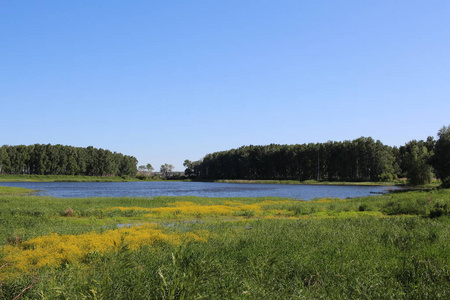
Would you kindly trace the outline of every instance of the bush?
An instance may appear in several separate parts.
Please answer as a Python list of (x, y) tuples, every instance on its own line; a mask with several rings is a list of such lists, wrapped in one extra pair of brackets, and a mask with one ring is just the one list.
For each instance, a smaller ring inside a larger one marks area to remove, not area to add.
[(403, 214), (418, 215), (427, 215), (427, 209), (426, 200), (417, 199), (416, 201), (412, 200), (410, 201), (406, 200), (402, 200), (390, 201), (381, 207), (381, 212), (388, 215), (399, 215)]
[(435, 203), (435, 204), (432, 209), (431, 209), (429, 214), (430, 218), (434, 218), (439, 217), (445, 215), (449, 215), (450, 213), (450, 208), (447, 203)]
[(384, 173), (378, 176), (379, 181), (384, 182), (389, 182), (394, 180), (394, 175), (390, 173)]

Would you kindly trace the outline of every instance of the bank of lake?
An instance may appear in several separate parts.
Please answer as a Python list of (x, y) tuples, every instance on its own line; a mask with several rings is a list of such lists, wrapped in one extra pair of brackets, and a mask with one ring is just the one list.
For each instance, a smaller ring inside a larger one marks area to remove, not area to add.
[[(160, 178), (147, 176), (138, 176), (134, 177), (126, 176), (121, 177), (117, 176), (89, 176), (67, 175), (18, 175), (0, 174), (0, 182), (20, 182), (24, 181), (37, 182), (115, 182), (142, 181), (158, 181), (165, 180)], [(304, 181), (292, 180), (251, 180), (229, 179), (207, 180), (184, 178), (186, 179), (167, 179), (170, 181), (179, 181), (210, 182), (237, 183), (275, 184), (297, 184), (320, 185), (361, 185), (404, 186), (408, 185), (406, 179), (401, 179), (393, 181), (383, 182), (356, 182), (334, 181), (326, 181), (308, 180)], [(434, 180), (430, 186), (435, 186), (439, 184), (439, 181)]]

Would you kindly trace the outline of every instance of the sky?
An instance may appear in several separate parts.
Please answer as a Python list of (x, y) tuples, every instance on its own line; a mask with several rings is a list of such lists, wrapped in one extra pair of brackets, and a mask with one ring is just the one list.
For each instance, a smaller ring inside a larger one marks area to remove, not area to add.
[(170, 1), (120, 1), (116, 0), (26, 1), (0, 0), (0, 145), (58, 144), (82, 147), (92, 146), (134, 156), (143, 164), (151, 163), (156, 171), (164, 163), (174, 164), (175, 170), (182, 171), (184, 159), (197, 160), (209, 153), (237, 148), (245, 145), (296, 144), (351, 140), (364, 136), (373, 138), (391, 146), (401, 146), (411, 140), (436, 136), (439, 129), (450, 124), (450, 1), (382, 0), (375, 1), (345, 0), (252, 1), (248, 0), (226, 1), (176, 0)]

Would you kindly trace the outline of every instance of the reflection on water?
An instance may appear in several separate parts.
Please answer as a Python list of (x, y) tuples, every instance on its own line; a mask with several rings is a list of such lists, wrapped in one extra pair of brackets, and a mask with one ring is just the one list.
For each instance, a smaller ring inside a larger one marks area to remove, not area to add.
[(12, 186), (40, 190), (36, 195), (45, 196), (76, 198), (97, 197), (143, 197), (166, 196), (191, 196), (214, 197), (281, 197), (308, 200), (315, 198), (330, 197), (342, 198), (366, 196), (385, 192), (390, 189), (398, 189), (398, 187), (386, 186), (342, 186), (308, 185), (268, 184), (219, 183), (201, 182), (1, 182), (0, 185), (5, 186)]

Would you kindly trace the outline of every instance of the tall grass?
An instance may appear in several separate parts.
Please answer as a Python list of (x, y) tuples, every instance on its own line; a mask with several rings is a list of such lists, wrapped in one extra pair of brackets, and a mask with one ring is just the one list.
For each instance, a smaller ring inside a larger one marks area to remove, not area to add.
[[(34, 285), (22, 295), (20, 299), (446, 299), (450, 298), (450, 219), (448, 210), (450, 193), (447, 189), (428, 192), (412, 192), (353, 199), (317, 199), (313, 201), (298, 201), (276, 198), (219, 198), (179, 197), (67, 199), (27, 196), (0, 196), (0, 221), (4, 228), (0, 233), (0, 244), (21, 249), (35, 238), (53, 233), (75, 235), (81, 239), (84, 233), (108, 234), (120, 224), (142, 224), (152, 221), (161, 233), (169, 236), (199, 233), (207, 240), (185, 240), (182, 244), (160, 241), (137, 248), (124, 237), (123, 242), (117, 244), (115, 252), (92, 251), (73, 261), (60, 261), (57, 266), (46, 266), (32, 273), (25, 272), (11, 280), (1, 279), (0, 299), (11, 299), (34, 281)], [(254, 209), (237, 214), (231, 208), (229, 214), (214, 214), (214, 207), (227, 206), (237, 208), (243, 205)], [(210, 206), (201, 214), (192, 213), (190, 208), (195, 207), (201, 212), (203, 206)], [(158, 211), (170, 211), (178, 207), (178, 212), (173, 214), (151, 213)], [(0, 250), (0, 261), (6, 254)], [(69, 207), (74, 214), (66, 214)]]
[(0, 196), (10, 195), (27, 194), (34, 192), (34, 190), (26, 189), (27, 188), (13, 187), (8, 187), (0, 186)]
[[(45, 270), (40, 275), (41, 280), (24, 298), (119, 299), (190, 299), (200, 298), (217, 299), (291, 299), (319, 299), (447, 299), (450, 295), (450, 280), (448, 240), (448, 221), (441, 219), (427, 220), (417, 217), (394, 217), (382, 219), (377, 218), (302, 220), (260, 220), (234, 223), (192, 224), (190, 229), (206, 229), (217, 234), (208, 243), (193, 242), (178, 246), (166, 244), (132, 251), (125, 246), (113, 253), (106, 255), (92, 255), (85, 260), (90, 264), (71, 264)], [(15, 285), (3, 285), (3, 295), (5, 299), (16, 293), (31, 280), (32, 275), (19, 278)]]

